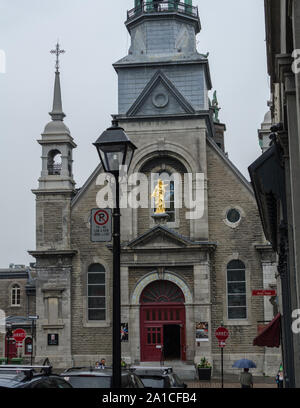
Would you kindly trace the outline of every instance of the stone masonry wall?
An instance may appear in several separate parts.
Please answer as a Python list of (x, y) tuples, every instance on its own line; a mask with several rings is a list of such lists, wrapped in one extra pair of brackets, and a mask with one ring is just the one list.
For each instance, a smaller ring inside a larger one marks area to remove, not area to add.
[[(234, 173), (224, 163), (223, 159), (209, 146), (207, 146), (208, 178), (208, 200), (209, 234), (210, 240), (219, 242), (217, 248), (212, 258), (212, 300), (213, 304), (212, 313), (212, 334), (223, 320), (230, 333), (225, 350), (225, 355), (230, 353), (242, 355), (244, 353), (248, 355), (252, 353), (259, 355), (264, 354), (264, 348), (254, 347), (252, 343), (257, 334), (257, 323), (264, 320), (263, 298), (251, 296), (251, 290), (263, 288), (263, 274), (259, 255), (254, 246), (260, 243), (265, 243), (259, 215), (254, 196), (247, 189)], [(231, 259), (240, 259), (246, 266), (246, 281), (248, 316), (247, 320), (233, 321), (227, 319), (227, 306), (226, 265)], [(231, 208), (236, 208), (240, 210), (242, 217), (240, 224), (235, 228), (230, 227), (224, 222), (226, 211)], [(217, 341), (213, 335), (213, 352), (218, 359), (219, 349)], [(231, 369), (228, 365), (227, 370)]]
[[(89, 220), (91, 209), (97, 208), (96, 199), (96, 195), (99, 190), (99, 186), (94, 182), (89, 187), (84, 196), (72, 208), (72, 222), (71, 231), (72, 249), (77, 250), (78, 254), (73, 258), (73, 265), (71, 290), (72, 296), (72, 354), (79, 356), (76, 361), (81, 364), (86, 363), (97, 354), (101, 358), (111, 354), (112, 346), (111, 334), (112, 304), (111, 306), (112, 292), (112, 251), (106, 247), (106, 243), (93, 243), (90, 239), (90, 229)], [(106, 320), (102, 322), (92, 322), (87, 320), (87, 276), (88, 266), (93, 263), (100, 263), (104, 265), (106, 270), (106, 279), (107, 289), (106, 293), (107, 307)], [(79, 357), (84, 355), (87, 357)]]

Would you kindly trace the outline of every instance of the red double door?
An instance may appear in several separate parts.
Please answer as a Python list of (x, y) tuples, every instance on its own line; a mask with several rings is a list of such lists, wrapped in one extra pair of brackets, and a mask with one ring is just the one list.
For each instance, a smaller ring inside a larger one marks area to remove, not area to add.
[(152, 361), (173, 360), (177, 359), (186, 360), (185, 322), (185, 307), (183, 304), (165, 303), (160, 303), (156, 304), (141, 305), (140, 316), (141, 338), (141, 361)]

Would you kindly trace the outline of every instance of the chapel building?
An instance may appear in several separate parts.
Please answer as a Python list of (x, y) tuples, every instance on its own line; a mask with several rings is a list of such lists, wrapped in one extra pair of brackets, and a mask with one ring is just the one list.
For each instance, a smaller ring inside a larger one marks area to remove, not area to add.
[[(264, 236), (252, 187), (230, 160), (225, 152), (224, 133), (226, 128), (218, 118), (219, 109), (216, 94), (211, 102), (208, 94), (212, 87), (208, 58), (196, 50), (196, 36), (201, 30), (198, 8), (190, 0), (180, 3), (175, 0), (136, 2), (133, 9), (127, 12), (126, 27), (132, 39), (128, 55), (113, 65), (118, 77), (118, 111), (114, 118), (137, 147), (128, 174), (143, 173), (148, 177), (147, 208), (125, 208), (121, 210), (121, 252), (122, 358), (129, 364), (158, 363), (163, 359), (170, 363), (191, 366), (205, 357), (212, 363), (215, 371), (220, 371), (220, 349), (214, 332), (222, 323), (230, 332), (224, 351), (224, 372), (233, 372), (233, 361), (245, 357), (257, 362), (257, 373), (275, 373), (280, 363), (280, 351), (253, 346), (253, 340), (257, 335), (258, 326), (266, 324), (274, 318), (274, 308), (267, 298), (252, 296), (252, 289), (272, 289), (276, 283), (276, 259)], [(65, 368), (90, 364), (104, 357), (110, 365), (112, 358), (112, 243), (91, 242), (90, 220), (91, 210), (97, 208), (97, 195), (102, 187), (96, 182), (103, 171), (100, 164), (80, 189), (76, 189), (72, 169), (72, 152), (76, 145), (64, 120), (61, 98), (60, 75), (58, 68), (55, 75), (54, 99), (50, 122), (46, 127), (39, 142), (42, 148), (42, 170), (36, 194), (36, 249), (29, 252), (36, 258), (36, 312), (39, 317), (37, 325), (36, 361), (43, 361), (47, 356), (54, 366)], [(189, 217), (191, 209), (175, 206), (176, 189), (184, 189), (185, 174), (203, 175), (201, 184), (193, 182), (189, 191), (193, 197), (200, 193), (202, 209), (199, 217)], [(159, 222), (154, 216), (152, 193), (158, 178), (162, 178), (168, 187), (167, 222)], [(172, 179), (173, 173), (182, 176), (182, 186)]]

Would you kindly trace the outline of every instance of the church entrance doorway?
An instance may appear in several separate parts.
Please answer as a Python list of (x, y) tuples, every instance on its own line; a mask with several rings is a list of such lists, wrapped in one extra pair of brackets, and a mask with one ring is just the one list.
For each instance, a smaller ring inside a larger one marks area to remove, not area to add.
[(140, 314), (141, 340), (141, 361), (162, 361), (166, 359), (170, 360), (177, 359), (186, 360), (185, 329), (185, 315), (184, 296), (180, 288), (172, 282), (160, 280), (153, 282), (146, 287), (142, 293), (140, 301), (141, 305)]
[(163, 336), (164, 340), (163, 344), (164, 356), (164, 360), (173, 360), (180, 359), (181, 355), (181, 347), (180, 349), (181, 342), (180, 329), (180, 325), (167, 324), (169, 325), (164, 325), (163, 330)]

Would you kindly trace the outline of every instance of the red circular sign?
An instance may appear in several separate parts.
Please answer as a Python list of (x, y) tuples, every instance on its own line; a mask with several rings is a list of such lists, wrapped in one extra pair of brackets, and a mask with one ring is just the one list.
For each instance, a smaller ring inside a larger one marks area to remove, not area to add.
[(227, 329), (224, 327), (220, 327), (216, 330), (215, 335), (216, 336), (218, 340), (223, 342), (229, 337), (229, 333)]
[(94, 220), (97, 225), (101, 226), (105, 225), (108, 221), (109, 219), (109, 215), (107, 211), (103, 210), (98, 210), (94, 215)]
[(13, 337), (16, 342), (18, 343), (22, 343), (25, 338), (26, 338), (26, 334), (25, 330), (21, 329), (16, 329), (13, 333)]

